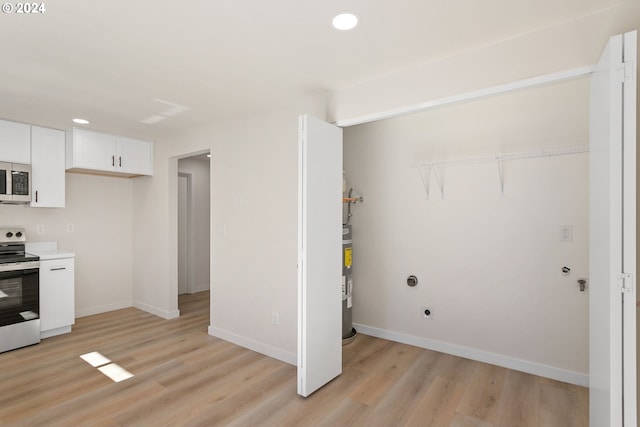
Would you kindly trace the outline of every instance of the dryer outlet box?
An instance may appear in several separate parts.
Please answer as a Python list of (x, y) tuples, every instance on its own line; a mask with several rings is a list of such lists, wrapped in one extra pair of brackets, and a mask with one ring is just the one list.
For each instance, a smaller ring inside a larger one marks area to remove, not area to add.
[(432, 319), (433, 317), (433, 310), (429, 307), (425, 306), (422, 306), (420, 309), (421, 316), (425, 319)]

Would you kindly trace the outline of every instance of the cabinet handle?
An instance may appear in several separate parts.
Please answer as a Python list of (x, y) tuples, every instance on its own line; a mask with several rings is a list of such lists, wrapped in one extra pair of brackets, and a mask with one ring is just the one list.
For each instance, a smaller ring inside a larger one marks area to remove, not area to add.
[(112, 158), (112, 166), (115, 167), (115, 155), (113, 155)]
[(122, 158), (123, 157), (119, 156), (119, 167), (122, 167)]
[(55, 268), (50, 268), (50, 271), (53, 271), (66, 270), (66, 267), (59, 267)]
[(35, 196), (35, 202), (38, 203), (38, 192), (36, 189)]

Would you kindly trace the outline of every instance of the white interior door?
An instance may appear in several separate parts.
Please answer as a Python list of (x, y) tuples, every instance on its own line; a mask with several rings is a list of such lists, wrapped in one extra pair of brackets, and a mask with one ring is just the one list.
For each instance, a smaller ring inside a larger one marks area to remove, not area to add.
[(189, 188), (189, 177), (185, 174), (179, 174), (178, 179), (178, 295), (188, 293), (189, 289), (190, 268), (189, 255), (189, 200), (188, 196)]
[(636, 136), (637, 98), (637, 78), (636, 74), (637, 60), (637, 31), (623, 34), (623, 62), (624, 66), (623, 77), (623, 165), (623, 230), (622, 271), (629, 276), (624, 284), (623, 303), (623, 412), (624, 426), (637, 426), (637, 398), (636, 363), (637, 359), (636, 332), (636, 305), (637, 293), (635, 283), (637, 278), (636, 269), (637, 251), (636, 218), (636, 182), (637, 143)]
[(635, 255), (636, 251), (635, 220), (635, 179), (636, 157), (635, 125), (636, 95), (635, 82), (636, 32), (611, 38), (600, 59), (591, 79), (590, 108), (590, 347), (590, 425), (595, 426), (636, 426), (635, 323)]
[(342, 367), (341, 312), (342, 212), (342, 129), (304, 114), (299, 120), (299, 150), (298, 281), (298, 394), (306, 397), (340, 374)]

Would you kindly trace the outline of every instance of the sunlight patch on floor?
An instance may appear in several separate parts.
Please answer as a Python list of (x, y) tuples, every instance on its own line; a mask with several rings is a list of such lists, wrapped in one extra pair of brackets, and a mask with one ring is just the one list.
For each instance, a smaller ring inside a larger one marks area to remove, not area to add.
[(92, 366), (98, 368), (98, 370), (115, 382), (119, 382), (127, 379), (133, 377), (133, 375), (117, 364), (110, 362), (112, 361), (98, 352), (92, 352), (81, 355), (80, 358), (87, 362)]

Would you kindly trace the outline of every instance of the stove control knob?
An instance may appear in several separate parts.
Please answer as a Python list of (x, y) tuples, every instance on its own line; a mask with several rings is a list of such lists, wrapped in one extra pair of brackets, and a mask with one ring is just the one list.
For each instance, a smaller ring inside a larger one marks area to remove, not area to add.
[(23, 233), (19, 231), (20, 232), (18, 232), (14, 235), (18, 238), (22, 237)]
[(7, 232), (6, 235), (7, 238), (9, 238), (13, 237), (13, 233), (11, 232)]

